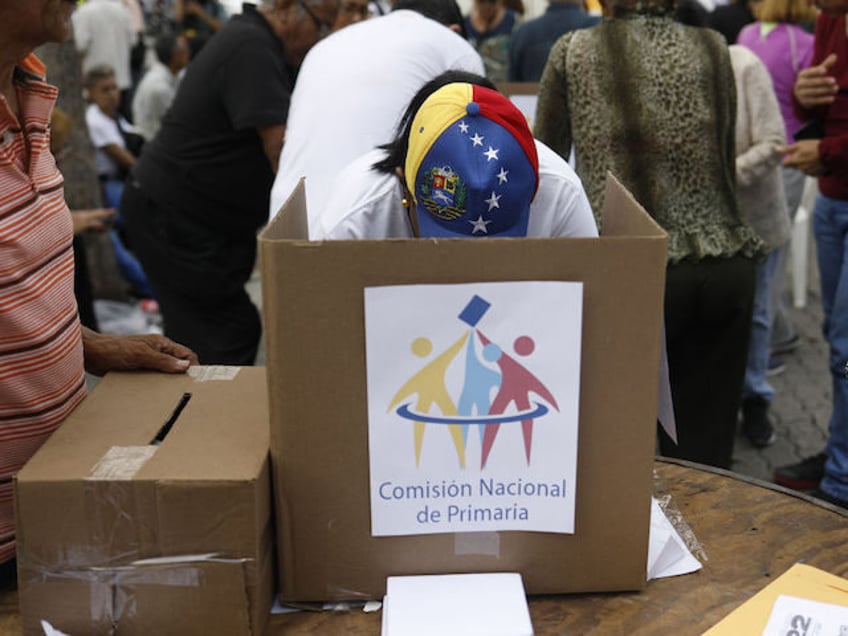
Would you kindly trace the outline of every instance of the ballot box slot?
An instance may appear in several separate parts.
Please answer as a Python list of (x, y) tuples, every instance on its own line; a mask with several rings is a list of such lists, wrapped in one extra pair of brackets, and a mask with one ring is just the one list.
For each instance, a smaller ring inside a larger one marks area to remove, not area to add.
[(169, 417), (151, 441), (150, 445), (158, 445), (162, 443), (170, 432), (183, 410), (185, 408), (192, 396), (192, 393), (185, 392), (181, 397), (173, 411)]

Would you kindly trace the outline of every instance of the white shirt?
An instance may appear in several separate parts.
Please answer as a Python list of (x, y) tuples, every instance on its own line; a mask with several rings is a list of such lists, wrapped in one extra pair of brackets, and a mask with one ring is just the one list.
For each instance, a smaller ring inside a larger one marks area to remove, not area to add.
[(334, 178), (343, 167), (361, 154), (392, 140), (398, 121), (414, 95), (424, 84), (449, 69), (463, 70), (483, 75), (484, 68), (481, 58), (466, 41), (446, 27), (413, 11), (399, 10), (382, 17), (373, 18), (344, 28), (323, 40), (310, 50), (300, 70), (290, 104), (285, 138), (271, 195), (270, 216), (275, 215), (302, 176), (306, 177), (307, 210), (311, 221), (319, 216)]
[(139, 0), (122, 0), (122, 4), (127, 8), (131, 16), (134, 29), (137, 34), (143, 34), (145, 30), (145, 25), (143, 11), (139, 2)]
[(130, 12), (120, 0), (89, 0), (71, 14), (76, 48), (82, 57), (82, 65), (83, 75), (95, 66), (107, 65), (113, 68), (119, 89), (126, 90), (131, 86), (130, 63), (130, 51), (137, 37)]
[[(341, 172), (333, 185), (323, 212), (314, 229), (310, 228), (310, 237), (316, 239), (364, 239), (409, 238), (415, 236), (401, 202), (402, 196), (399, 179), (396, 175), (376, 171), (370, 167), (386, 155), (383, 150), (374, 150), (356, 159)], [(569, 237), (596, 237), (598, 233), (592, 210), (578, 176), (564, 160), (541, 142), (536, 141), (539, 163), (539, 187), (530, 208), (527, 237), (536, 238)]]
[[(90, 140), (95, 149), (95, 162), (98, 176), (118, 177), (120, 173), (120, 168), (116, 161), (102, 149), (109, 145), (116, 144), (123, 148), (126, 148), (124, 139), (120, 132), (117, 122), (102, 112), (96, 104), (90, 104), (86, 111), (86, 123), (88, 127)], [(129, 124), (121, 118), (121, 125), (126, 128)]]
[(151, 140), (159, 129), (163, 118), (175, 95), (178, 83), (178, 76), (172, 73), (169, 68), (156, 60), (144, 76), (136, 89), (132, 104), (132, 108), (134, 123), (146, 141)]

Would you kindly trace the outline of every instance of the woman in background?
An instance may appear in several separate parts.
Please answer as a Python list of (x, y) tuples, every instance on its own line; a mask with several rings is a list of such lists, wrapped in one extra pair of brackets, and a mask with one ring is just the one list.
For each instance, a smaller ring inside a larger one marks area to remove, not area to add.
[(686, 26), (674, 21), (672, 0), (615, 0), (606, 7), (612, 17), (593, 28), (567, 33), (554, 46), (542, 77), (535, 122), (537, 138), (566, 158), (573, 147), (578, 171), (596, 216), (602, 208), (605, 173), (611, 170), (668, 234), (665, 318), (670, 378), (679, 445), (660, 430), (661, 453), (724, 468), (730, 467), (748, 348), (754, 287), (754, 258), (762, 244), (741, 216), (736, 199), (734, 133), (736, 102), (733, 73), (726, 44), (720, 34), (708, 29)]
[(752, 445), (762, 448), (771, 444), (777, 439), (768, 411), (776, 393), (767, 378), (771, 332), (772, 310), (769, 300), (777, 271), (778, 250), (787, 244), (790, 235), (789, 216), (787, 211), (780, 170), (781, 156), (774, 151), (776, 147), (784, 144), (785, 137), (783, 121), (767, 69), (752, 51), (740, 45), (731, 45), (729, 49), (734, 72), (737, 97), (736, 142), (736, 164), (737, 192), (740, 208), (746, 219), (762, 241), (767, 252), (766, 258), (757, 263), (754, 303), (748, 358), (743, 391), (742, 412), (742, 431)]

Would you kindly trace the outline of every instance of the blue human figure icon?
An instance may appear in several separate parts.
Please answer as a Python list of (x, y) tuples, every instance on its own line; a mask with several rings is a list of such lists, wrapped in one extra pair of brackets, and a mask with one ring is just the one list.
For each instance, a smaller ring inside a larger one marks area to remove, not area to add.
[[(530, 395), (531, 391), (540, 396), (558, 411), (558, 406), (554, 397), (538, 378), (508, 354), (502, 352), (496, 362), (501, 369), (502, 379), (501, 386), (490, 407), (490, 414), (503, 414), (510, 403), (514, 402), (520, 414), (531, 410)], [(484, 468), (498, 432), (500, 424), (492, 423), (487, 425), (484, 435), (482, 453), (481, 468)], [(529, 466), (532, 442), (533, 418), (522, 419), (522, 432), (526, 459)], [(535, 344), (529, 336), (521, 336), (515, 340), (514, 349), (518, 355), (526, 356), (533, 352)], [(490, 343), (489, 339), (478, 331), (481, 340), (486, 346)]]
[[(497, 371), (488, 367), (479, 359), (475, 347), (475, 338), (468, 338), (466, 353), (466, 359), (463, 389), (460, 396), (457, 409), (460, 416), (484, 416), (489, 414), (492, 397), (491, 393), (493, 388), (499, 388), (501, 384), (501, 374)], [(501, 350), (497, 345), (491, 343), (484, 346), (482, 352), (482, 357), (489, 362), (495, 362), (500, 358)], [(463, 443), (467, 443), (469, 424), (462, 424)], [(482, 444), (485, 425), (480, 423), (479, 428), (481, 445)]]

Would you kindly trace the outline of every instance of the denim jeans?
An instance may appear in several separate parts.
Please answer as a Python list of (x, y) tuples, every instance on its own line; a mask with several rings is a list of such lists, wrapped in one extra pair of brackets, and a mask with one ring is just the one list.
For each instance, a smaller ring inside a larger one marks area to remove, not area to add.
[(780, 255), (777, 250), (772, 250), (763, 261), (757, 264), (755, 270), (755, 288), (752, 321), (742, 398), (758, 397), (770, 403), (774, 396), (775, 391), (768, 381), (767, 372), (771, 346), (771, 336), (773, 307), (771, 303), (771, 289)]
[[(786, 294), (787, 264), (791, 245), (787, 242), (782, 246), (775, 248), (777, 262), (774, 276), (771, 287), (772, 324), (772, 344), (777, 345), (785, 342), (797, 336), (797, 331), (792, 321), (786, 298)], [(802, 196), (805, 185), (806, 175), (798, 170), (793, 168), (783, 167), (782, 172), (785, 194), (790, 218), (790, 222), (794, 222)], [(812, 214), (812, 209), (807, 211)]]
[(829, 366), (833, 384), (833, 398), (832, 413), (829, 425), (829, 438), (826, 450), (828, 457), (825, 467), (825, 475), (819, 487), (827, 494), (848, 501), (848, 381), (845, 377), (845, 365), (848, 360), (848, 201), (833, 199), (819, 194), (815, 207), (813, 225), (817, 248), (824, 318), (823, 333), (830, 347)]

